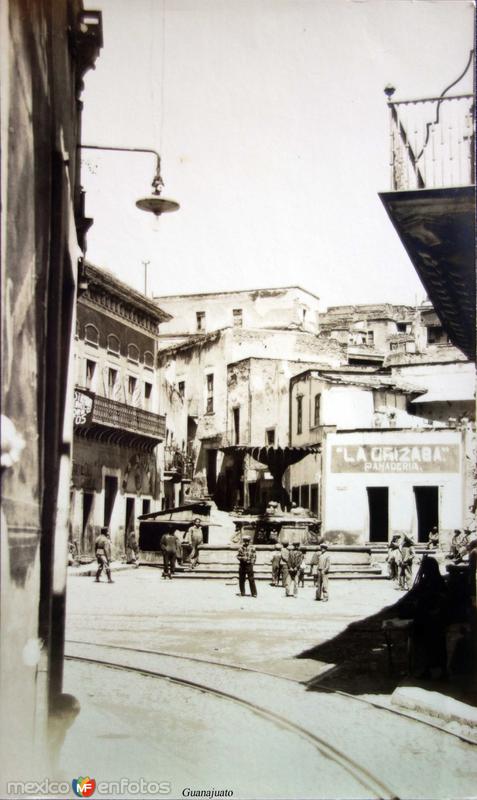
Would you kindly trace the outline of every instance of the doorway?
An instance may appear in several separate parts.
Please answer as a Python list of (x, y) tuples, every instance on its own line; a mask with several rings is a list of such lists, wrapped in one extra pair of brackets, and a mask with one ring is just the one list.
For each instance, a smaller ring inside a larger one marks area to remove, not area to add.
[(439, 528), (439, 486), (413, 486), (415, 497), (417, 516), (418, 538), (418, 542), (427, 542), (429, 532), (434, 526)]
[(104, 526), (110, 527), (111, 518), (115, 500), (118, 490), (118, 478), (113, 476), (105, 476), (105, 480), (104, 519)]
[(215, 492), (217, 483), (217, 450), (213, 449), (209, 449), (206, 451), (207, 455), (207, 462), (206, 466), (207, 474), (207, 487), (209, 495), (213, 496)]
[(127, 497), (126, 500), (125, 530), (125, 539), (124, 544), (126, 549), (129, 533), (134, 530), (135, 524), (135, 498)]
[(236, 445), (240, 444), (240, 408), (236, 406), (233, 410), (233, 422), (234, 440), (234, 444)]
[(379, 542), (388, 541), (389, 527), (389, 492), (388, 487), (367, 487), (368, 502), (369, 510), (369, 542)]
[(142, 515), (145, 515), (150, 513), (151, 500), (147, 498), (142, 500)]
[(89, 554), (93, 553), (93, 527), (91, 523), (94, 499), (94, 493), (83, 492), (83, 503), (82, 526), (81, 539), (80, 546), (82, 554)]

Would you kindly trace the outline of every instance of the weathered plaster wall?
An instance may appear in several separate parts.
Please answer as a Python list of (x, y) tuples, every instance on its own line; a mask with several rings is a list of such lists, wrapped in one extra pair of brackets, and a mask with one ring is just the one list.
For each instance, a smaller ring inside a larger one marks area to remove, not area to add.
[(316, 333), (318, 329), (318, 298), (298, 287), (267, 289), (257, 290), (154, 298), (165, 311), (172, 315), (173, 319), (161, 326), (161, 334), (195, 333), (197, 329), (196, 313), (201, 311), (205, 314), (203, 330), (207, 332), (234, 325), (233, 309), (242, 310), (242, 325), (246, 328), (255, 328), (299, 326), (307, 331)]
[(331, 433), (327, 435), (324, 448), (323, 515), (323, 531), (330, 540), (363, 543), (369, 540), (369, 513), (367, 487), (389, 487), (389, 537), (398, 532), (408, 533), (417, 541), (417, 513), (413, 486), (439, 486), (439, 522), (443, 545), (450, 537), (454, 529), (464, 524), (464, 493), (462, 437), (460, 432), (444, 429), (430, 431), (358, 431), (347, 433)]

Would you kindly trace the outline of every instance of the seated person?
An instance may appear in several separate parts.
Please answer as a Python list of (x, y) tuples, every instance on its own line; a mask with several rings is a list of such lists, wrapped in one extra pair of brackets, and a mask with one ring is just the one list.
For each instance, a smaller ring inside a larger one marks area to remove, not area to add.
[(424, 556), (412, 587), (402, 604), (402, 616), (410, 617), (413, 621), (410, 631), (416, 677), (424, 679), (435, 678), (447, 678), (446, 628), (447, 622), (447, 590), (445, 581), (440, 572), (438, 562), (432, 556)]

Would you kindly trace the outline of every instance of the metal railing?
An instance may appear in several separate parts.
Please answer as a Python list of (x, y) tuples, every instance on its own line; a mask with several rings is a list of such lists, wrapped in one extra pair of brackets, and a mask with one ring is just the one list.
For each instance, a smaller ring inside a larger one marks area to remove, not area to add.
[(165, 439), (165, 417), (148, 411), (97, 395), (94, 395), (91, 422), (109, 427), (120, 429), (159, 439)]
[(192, 479), (194, 468), (194, 455), (192, 450), (188, 448), (187, 453), (173, 446), (168, 446), (164, 448), (164, 468), (165, 472), (173, 473), (183, 478)]
[(470, 185), (474, 183), (474, 146), (473, 95), (469, 94), (400, 101), (391, 101), (392, 87), (386, 90), (390, 115), (391, 156), (390, 161), (392, 190), (409, 190)]

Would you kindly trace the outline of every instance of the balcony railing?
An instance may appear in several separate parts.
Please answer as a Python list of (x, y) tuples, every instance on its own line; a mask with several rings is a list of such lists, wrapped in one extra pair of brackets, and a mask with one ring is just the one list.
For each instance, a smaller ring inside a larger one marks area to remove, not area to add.
[(76, 389), (75, 394), (75, 427), (82, 427), (100, 426), (104, 428), (127, 432), (159, 441), (165, 439), (165, 417), (160, 415), (95, 394)]
[(390, 112), (391, 155), (390, 162), (392, 190), (410, 190), (471, 185), (474, 181), (474, 149), (473, 96), (468, 94), (404, 101), (394, 101), (390, 99), (394, 90), (390, 88), (386, 90)]
[(184, 479), (192, 479), (194, 468), (194, 456), (192, 450), (188, 448), (187, 453), (177, 448), (168, 446), (164, 448), (164, 469), (166, 473), (174, 474)]

